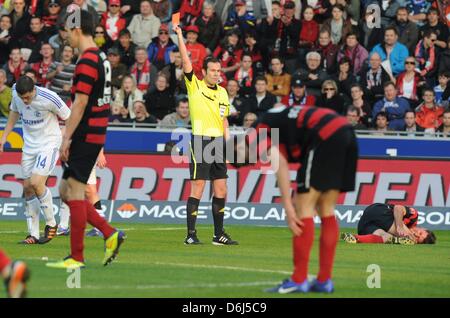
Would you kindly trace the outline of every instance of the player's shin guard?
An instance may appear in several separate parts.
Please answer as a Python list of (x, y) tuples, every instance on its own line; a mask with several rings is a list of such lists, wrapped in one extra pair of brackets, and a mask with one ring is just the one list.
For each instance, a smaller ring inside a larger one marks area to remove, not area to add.
[(71, 253), (72, 258), (80, 262), (84, 262), (83, 252), (84, 246), (84, 234), (86, 226), (87, 218), (87, 214), (85, 200), (75, 200), (69, 201), (67, 203), (70, 209), (70, 215), (71, 229), (70, 233)]
[(303, 283), (307, 279), (308, 271), (308, 266), (310, 254), (314, 239), (314, 223), (313, 218), (302, 218), (303, 225), (302, 230), (302, 234), (298, 236), (293, 236), (293, 252), (294, 272), (292, 276), (292, 280), (297, 283)]
[(200, 200), (193, 197), (189, 197), (187, 203), (186, 214), (187, 212), (187, 223), (188, 235), (191, 234), (195, 233), (195, 229), (196, 221), (198, 213), (198, 208)]
[(50, 191), (47, 187), (43, 195), (39, 197), (40, 205), (41, 208), (44, 214), (45, 219), (46, 221), (46, 225), (53, 227), (56, 226), (56, 222), (53, 211), (53, 203), (52, 196)]
[(325, 217), (321, 218), (321, 223), (320, 250), (319, 261), (320, 267), (318, 276), (317, 280), (322, 283), (326, 281), (331, 278), (333, 266), (336, 247), (338, 240), (339, 233), (338, 224), (334, 215), (333, 216)]
[(39, 239), (39, 229), (40, 207), (40, 202), (37, 197), (33, 196), (34, 197), (28, 198), (26, 200), (26, 210), (25, 214), (27, 218), (27, 223), (29, 235), (30, 235), (38, 239)]
[(66, 229), (69, 227), (69, 223), (70, 213), (69, 208), (66, 203), (62, 202), (61, 201), (60, 210), (60, 221), (59, 226), (65, 229)]
[(367, 235), (355, 235), (356, 238), (358, 243), (384, 243), (382, 236), (371, 234)]
[(214, 233), (215, 237), (219, 237), (222, 235), (223, 231), (224, 209), (225, 207), (225, 199), (223, 198), (219, 198), (213, 197), (212, 204), (212, 211), (214, 223)]
[(86, 199), (85, 203), (87, 214), (87, 221), (93, 226), (99, 230), (103, 235), (105, 239), (109, 238), (115, 231), (115, 229), (111, 227), (105, 219), (99, 215), (99, 214), (92, 204), (88, 201)]
[(0, 252), (0, 274), (6, 267), (8, 265), (12, 262), (11, 261), (1, 249)]

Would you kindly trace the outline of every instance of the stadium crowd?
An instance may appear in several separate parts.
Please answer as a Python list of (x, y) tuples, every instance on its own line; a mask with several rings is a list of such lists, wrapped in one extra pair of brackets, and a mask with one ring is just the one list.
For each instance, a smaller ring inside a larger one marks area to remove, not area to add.
[(377, 134), (384, 134), (390, 130), (403, 131), (405, 136), (419, 131), (432, 136), (438, 131), (450, 137), (450, 4), (447, 0), (161, 0), (0, 0), (0, 118), (8, 116), (12, 85), (24, 72), (34, 76), (38, 84), (54, 91), (69, 103), (77, 52), (68, 45), (64, 22), (67, 6), (73, 3), (94, 14), (96, 24), (94, 41), (107, 56), (112, 68), (113, 98), (110, 121), (116, 123), (147, 123), (162, 127), (188, 126), (189, 110), (181, 58), (171, 23), (172, 14), (178, 11), (195, 73), (201, 79), (203, 60), (210, 55), (220, 59), (222, 66), (221, 85), (227, 89), (231, 106), (230, 125), (249, 127), (265, 112), (274, 107), (308, 105), (330, 108), (343, 115), (358, 130), (375, 130)]

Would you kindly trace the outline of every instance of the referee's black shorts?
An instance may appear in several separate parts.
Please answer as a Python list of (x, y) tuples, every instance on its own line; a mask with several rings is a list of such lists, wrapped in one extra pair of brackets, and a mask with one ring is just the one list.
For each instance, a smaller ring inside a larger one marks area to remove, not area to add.
[(355, 187), (355, 179), (358, 155), (358, 148), (355, 134), (351, 127), (346, 127), (339, 130), (328, 139), (320, 143), (305, 153), (302, 157), (301, 166), (297, 175), (297, 193), (307, 193), (311, 187), (317, 190), (323, 192), (330, 190), (338, 190), (341, 192), (353, 191)]
[(223, 137), (213, 137), (193, 135), (190, 144), (190, 180), (209, 180), (224, 179), (228, 178), (227, 173), (227, 169), (225, 155), (225, 145)]
[(103, 145), (92, 144), (81, 141), (73, 140), (70, 146), (68, 162), (63, 163), (63, 179), (67, 179), (71, 177), (82, 183), (87, 184), (90, 175), (92, 170), (96, 164), (97, 158), (103, 146)]

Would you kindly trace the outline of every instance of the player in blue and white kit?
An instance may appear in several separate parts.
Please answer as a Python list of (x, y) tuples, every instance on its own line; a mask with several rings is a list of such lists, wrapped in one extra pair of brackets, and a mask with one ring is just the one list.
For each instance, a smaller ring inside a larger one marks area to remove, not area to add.
[[(24, 181), (24, 191), (26, 202), (26, 212), (29, 236), (21, 243), (28, 244), (46, 243), (56, 236), (57, 227), (53, 212), (53, 202), (51, 192), (46, 186), (47, 179), (54, 169), (59, 156), (59, 150), (62, 140), (62, 136), (58, 117), (64, 121), (70, 117), (70, 109), (57, 94), (45, 88), (37, 87), (30, 77), (22, 76), (13, 87), (13, 94), (8, 121), (0, 142), (0, 152), (2, 152), (8, 136), (20, 117), (22, 121), (24, 144), (22, 151), (22, 170)], [(39, 239), (39, 215), (42, 208), (46, 223), (44, 236)]]

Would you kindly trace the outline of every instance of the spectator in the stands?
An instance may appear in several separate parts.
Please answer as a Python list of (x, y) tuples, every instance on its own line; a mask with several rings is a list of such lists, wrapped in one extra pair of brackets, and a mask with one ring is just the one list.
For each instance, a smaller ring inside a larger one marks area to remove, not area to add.
[[(396, 16), (397, 11), (400, 7), (400, 4), (398, 0), (377, 0), (376, 2), (378, 3), (381, 11), (381, 26), (385, 28), (393, 23)], [(399, 1), (403, 1), (405, 0), (401, 0)]]
[(163, 23), (167, 23), (171, 20), (172, 12), (172, 5), (171, 0), (151, 0), (151, 4), (152, 10), (155, 16)]
[(252, 60), (252, 66), (255, 76), (263, 75), (265, 74), (265, 70), (262, 53), (258, 43), (257, 38), (256, 32), (253, 31), (246, 33), (244, 38), (243, 55), (247, 54), (251, 56)]
[(230, 113), (227, 118), (230, 125), (241, 125), (244, 117), (248, 110), (248, 104), (244, 98), (239, 95), (239, 86), (237, 81), (231, 78), (227, 83), (227, 91), (229, 99), (230, 107)]
[(434, 31), (428, 30), (423, 34), (423, 39), (419, 41), (416, 47), (415, 54), (417, 62), (417, 68), (420, 72), (420, 75), (426, 78), (428, 86), (432, 87), (435, 85), (436, 65), (436, 60), (437, 58), (434, 43), (437, 39), (437, 35)]
[(110, 62), (112, 75), (111, 73), (111, 82), (113, 89), (113, 90), (118, 89), (121, 87), (122, 81), (124, 77), (128, 72), (127, 68), (124, 64), (120, 62), (120, 55), (118, 49), (114, 47), (113, 47), (109, 49), (107, 53), (108, 53), (107, 57), (109, 62)]
[(113, 43), (113, 42), (107, 33), (105, 28), (101, 25), (97, 25), (95, 29), (94, 41), (99, 49), (102, 51), (106, 54), (108, 50), (112, 47)]
[(252, 66), (252, 57), (247, 54), (243, 54), (241, 60), (241, 65), (235, 73), (234, 78), (238, 83), (240, 88), (240, 92), (241, 96), (247, 97), (254, 92), (253, 87), (253, 81), (255, 77)]
[(135, 43), (133, 43), (131, 38), (131, 34), (128, 29), (123, 29), (119, 34), (119, 40), (117, 44), (116, 42), (116, 45), (119, 50), (119, 51), (121, 58), (121, 63), (125, 64), (128, 68), (132, 68), (131, 67), (135, 62), (135, 51), (137, 47)]
[[(83, 10), (87, 11), (92, 15), (93, 19), (94, 25), (97, 25), (99, 22), (99, 16), (97, 12), (97, 8), (93, 7), (87, 0), (73, 0), (72, 4), (75, 4)], [(60, 16), (59, 16), (58, 20), (58, 24), (63, 23), (65, 22), (66, 12), (67, 14), (66, 10), (61, 10)], [(106, 9), (106, 5), (104, 8), (100, 8), (104, 11), (103, 9)]]
[(133, 103), (133, 110), (135, 114), (135, 118), (133, 120), (134, 123), (139, 124), (157, 124), (158, 122), (157, 118), (149, 113), (146, 108), (144, 101), (140, 101), (138, 100)]
[(200, 16), (204, 0), (182, 0), (181, 6), (179, 11), (180, 13), (180, 21), (183, 26), (185, 26), (190, 25), (195, 18), (199, 16)]
[(315, 44), (318, 38), (319, 34), (319, 25), (314, 19), (314, 11), (312, 7), (306, 6), (303, 11), (303, 18), (301, 21), (301, 28), (298, 47), (299, 49), (298, 51), (300, 66), (306, 66), (306, 61), (305, 56), (312, 48)]
[(325, 21), (323, 27), (328, 29), (330, 31), (332, 43), (338, 45), (342, 44), (344, 39), (345, 39), (347, 34), (352, 30), (352, 25), (349, 19), (344, 19), (343, 15), (345, 11), (345, 7), (341, 4), (335, 4), (332, 8), (332, 17)]
[(140, 14), (134, 15), (131, 22), (128, 27), (133, 41), (137, 46), (141, 46), (147, 48), (153, 38), (157, 36), (158, 32), (161, 22), (153, 13), (150, 1), (148, 0), (143, 0), (140, 4)]
[(399, 36), (398, 41), (406, 46), (411, 54), (414, 52), (416, 45), (418, 41), (419, 31), (416, 23), (409, 21), (408, 16), (408, 10), (404, 7), (400, 7), (397, 11), (396, 15), (396, 19), (393, 25), (396, 29)]
[[(211, 55), (219, 44), (222, 27), (222, 23), (220, 17), (216, 13), (213, 4), (206, 0), (203, 4), (202, 12), (198, 18), (196, 18), (194, 23), (199, 29), (199, 42), (205, 46), (207, 55)], [(190, 1), (193, 2), (199, 2), (197, 1)]]
[(272, 15), (269, 15), (261, 21), (257, 28), (258, 32), (258, 36), (263, 55), (264, 60), (264, 64), (269, 64), (270, 58), (280, 55), (278, 53), (273, 51), (275, 45), (277, 36), (277, 27), (281, 18), (281, 5), (279, 1), (272, 1)]
[(3, 69), (5, 70), (7, 78), (7, 85), (11, 87), (19, 78), (22, 74), (27, 65), (22, 56), (21, 50), (18, 48), (13, 48), (9, 56), (9, 60), (3, 65)]
[(398, 35), (397, 30), (394, 26), (390, 26), (385, 29), (384, 34), (384, 39), (383, 43), (378, 44), (373, 48), (372, 53), (378, 53), (382, 60), (383, 61), (389, 60), (391, 70), (393, 75), (395, 76), (404, 71), (404, 61), (409, 55), (408, 50), (406, 46), (398, 42)]
[(416, 60), (414, 56), (409, 56), (405, 61), (405, 71), (399, 74), (396, 81), (396, 85), (398, 92), (398, 96), (407, 99), (410, 105), (414, 109), (418, 105), (419, 101), (420, 91), (420, 87), (425, 83), (423, 78), (420, 73), (416, 71)]
[(0, 65), (2, 65), (8, 60), (9, 50), (10, 52), (11, 28), (12, 26), (11, 21), (11, 17), (7, 15), (3, 15), (0, 19)]
[(116, 91), (114, 100), (112, 104), (125, 108), (126, 111), (122, 111), (122, 114), (126, 112), (127, 118), (134, 119), (136, 116), (134, 110), (133, 105), (135, 101), (143, 101), (143, 93), (136, 87), (136, 83), (135, 78), (127, 74), (123, 79), (121, 87), (118, 91)]
[(338, 73), (331, 78), (337, 83), (339, 92), (344, 95), (343, 97), (346, 102), (350, 101), (351, 95), (351, 88), (354, 83), (356, 83), (356, 78), (353, 74), (352, 69), (352, 64), (350, 60), (347, 56), (343, 56), (340, 60), (338, 64)]
[(59, 59), (53, 62), (49, 69), (47, 74), (47, 78), (50, 82), (49, 89), (56, 93), (57, 93), (62, 100), (67, 103), (71, 99), (71, 94), (72, 80), (76, 65), (73, 63), (74, 49), (68, 44), (63, 47), (61, 55)]
[(50, 44), (48, 43), (43, 43), (41, 47), (40, 54), (42, 57), (41, 61), (31, 64), (31, 68), (35, 70), (38, 75), (37, 82), (39, 86), (47, 87), (47, 82), (48, 84), (49, 80), (47, 77), (47, 74), (51, 65), (53, 62), (53, 57), (54, 51)]
[(30, 33), (30, 24), (31, 16), (26, 8), (25, 0), (11, 0), (12, 2), (13, 9), (9, 15), (11, 18), (12, 25), (11, 32), (11, 40), (14, 46), (18, 45), (19, 39)]
[(285, 72), (284, 71), (284, 64), (280, 57), (275, 57), (271, 59), (271, 64), (270, 71), (266, 74), (266, 78), (268, 83), (268, 91), (274, 95), (278, 97), (279, 101), (283, 97), (288, 95), (290, 93), (291, 81), (291, 75)]
[(152, 41), (147, 49), (148, 54), (148, 58), (152, 64), (156, 66), (159, 71), (166, 65), (170, 64), (170, 53), (178, 47), (175, 44), (169, 36), (169, 27), (165, 24), (161, 24), (159, 30), (158, 37), (152, 39)]
[(365, 100), (364, 99), (364, 91), (360, 84), (356, 83), (352, 85), (351, 90), (351, 95), (352, 101), (349, 107), (354, 107), (358, 109), (361, 123), (365, 125), (366, 127), (370, 127), (372, 123), (372, 108), (370, 104)]
[[(425, 32), (429, 30), (434, 31), (437, 35), (437, 39), (434, 43), (438, 53), (439, 53), (448, 48), (447, 44), (447, 40), (450, 34), (449, 28), (446, 24), (439, 20), (439, 10), (433, 7), (428, 10), (427, 17), (427, 22), (421, 27), (419, 31), (420, 33), (420, 37), (423, 38)], [(450, 9), (450, 6), (447, 2), (447, 5)]]
[(442, 119), (442, 125), (439, 127), (438, 132), (441, 133), (437, 136), (448, 137), (450, 137), (450, 109), (448, 109), (444, 111)]
[(393, 130), (389, 128), (389, 122), (388, 117), (386, 112), (382, 111), (378, 113), (377, 113), (374, 119), (375, 124), (373, 130), (372, 129), (374, 135), (383, 135), (387, 132)]
[(44, 15), (43, 13), (42, 19), (44, 26), (45, 31), (50, 35), (56, 34), (58, 30), (58, 18), (60, 14), (61, 10), (61, 6), (57, 0), (49, 0), (48, 3), (46, 10), (44, 10)]
[(384, 98), (376, 103), (375, 104), (372, 112), (373, 116), (373, 120), (375, 120), (378, 113), (381, 112), (385, 112), (388, 118), (389, 123), (389, 127), (393, 130), (401, 130), (404, 126), (404, 115), (406, 111), (410, 109), (410, 105), (406, 99), (397, 96), (397, 90), (394, 83), (388, 81), (384, 86)]
[(254, 83), (255, 90), (255, 94), (250, 95), (247, 101), (248, 105), (248, 110), (253, 113), (255, 113), (258, 117), (272, 108), (277, 101), (275, 96), (271, 94), (271, 93), (267, 91), (267, 81), (265, 77), (260, 76), (255, 79), (255, 85)]
[(178, 102), (174, 112), (167, 115), (159, 122), (158, 127), (162, 128), (166, 128), (187, 127), (190, 122), (189, 109), (188, 98), (181, 98)]
[(132, 0), (121, 0), (121, 4), (120, 11), (123, 17), (126, 19), (127, 25), (129, 24), (134, 16), (135, 15), (140, 13), (140, 1)]
[(367, 62), (368, 54), (367, 50), (361, 45), (358, 42), (357, 35), (356, 31), (352, 30), (346, 34), (344, 43), (338, 53), (337, 59), (338, 63), (343, 57), (347, 57), (350, 61), (351, 66), (352, 65), (353, 74), (355, 75), (359, 74), (365, 63)]
[(423, 89), (423, 102), (415, 109), (416, 115), (416, 123), (420, 126), (425, 129), (426, 132), (435, 132), (439, 128), (442, 123), (442, 119), (444, 108), (437, 105), (434, 100), (435, 98), (434, 90), (430, 88)]
[(145, 104), (148, 112), (156, 117), (156, 118), (161, 119), (168, 114), (175, 111), (175, 99), (173, 93), (173, 88), (169, 86), (169, 82), (165, 75), (161, 74), (158, 74), (155, 84), (155, 89), (148, 91), (144, 96)]
[(360, 35), (359, 42), (364, 47), (370, 52), (375, 46), (383, 41), (384, 35), (384, 27), (373, 27), (374, 20), (376, 19), (373, 12), (367, 10), (364, 15), (362, 20), (360, 21), (359, 26)]
[(312, 51), (307, 54), (306, 57), (307, 66), (306, 69), (301, 69), (297, 71), (294, 77), (299, 78), (306, 85), (307, 93), (310, 95), (314, 95), (318, 98), (321, 94), (321, 89), (323, 81), (327, 79), (328, 77), (327, 73), (320, 68), (321, 62), (321, 57), (319, 53)]
[(447, 99), (442, 98), (444, 97), (443, 95), (449, 85), (450, 77), (450, 69), (449, 71), (445, 71), (440, 73), (438, 79), (439, 84), (434, 87), (435, 97), (436, 103), (444, 107), (448, 107), (449, 105), (450, 97), (447, 97)]
[(361, 84), (364, 90), (365, 95), (370, 104), (372, 104), (384, 97), (384, 85), (391, 80), (390, 76), (382, 66), (381, 63), (382, 63), (380, 55), (377, 53), (371, 53), (369, 60), (369, 68), (362, 71), (360, 78), (361, 78)]
[(10, 109), (10, 105), (12, 98), (12, 91), (11, 89), (6, 83), (7, 78), (6, 73), (3, 69), (0, 69), (0, 117), (3, 117), (8, 118)]
[(244, 129), (245, 127), (246, 129), (252, 127), (253, 124), (257, 121), (258, 117), (255, 113), (249, 112), (244, 117), (242, 125)]
[(195, 25), (191, 25), (185, 28), (186, 34), (186, 48), (189, 54), (190, 54), (190, 58), (195, 75), (199, 78), (203, 78), (202, 70), (203, 66), (203, 62), (207, 55), (205, 46), (198, 42), (199, 28)]
[(319, 36), (317, 45), (312, 50), (317, 52), (321, 55), (322, 65), (322, 69), (326, 71), (330, 75), (335, 73), (337, 70), (337, 55), (339, 50), (339, 46), (332, 43), (331, 38), (330, 31), (327, 29), (321, 29)]
[(137, 88), (143, 92), (147, 91), (148, 89), (153, 87), (153, 83), (155, 82), (157, 74), (157, 68), (151, 64), (147, 57), (147, 50), (143, 47), (138, 47), (135, 51), (135, 64), (131, 67), (130, 72), (134, 78), (137, 84)]
[(406, 136), (410, 136), (414, 137), (416, 132), (422, 132), (425, 130), (424, 129), (416, 124), (415, 112), (412, 110), (408, 110), (405, 114), (405, 119), (404, 117), (405, 125), (403, 131), (407, 132)]
[(59, 25), (57, 34), (54, 35), (49, 38), (49, 42), (52, 47), (54, 50), (54, 55), (57, 57), (61, 56), (62, 52), (63, 49), (65, 45), (69, 44), (68, 39), (68, 33), (65, 28), (64, 24), (60, 25)]
[(316, 101), (316, 97), (307, 93), (306, 86), (302, 80), (298, 78), (294, 78), (291, 83), (292, 90), (290, 94), (282, 98), (281, 103), (288, 107), (295, 106), (314, 106)]
[(242, 35), (244, 35), (251, 30), (254, 30), (256, 25), (256, 20), (254, 16), (250, 14), (247, 10), (246, 2), (243, 0), (235, 0), (234, 5), (234, 10), (231, 10), (224, 24), (224, 30), (226, 31), (237, 28), (239, 29)]
[(347, 121), (352, 125), (353, 129), (358, 130), (365, 130), (368, 128), (362, 123), (361, 118), (360, 109), (353, 106), (351, 106), (347, 108), (346, 115)]
[(406, 0), (406, 8), (408, 9), (409, 15), (409, 20), (415, 23), (419, 26), (423, 26), (425, 22), (427, 17), (426, 14), (429, 10), (431, 6), (431, 2), (427, 0)]
[(163, 70), (167, 75), (170, 79), (170, 86), (172, 87), (175, 96), (183, 95), (187, 94), (186, 84), (184, 78), (184, 73), (182, 67), (182, 62), (181, 55), (177, 47), (170, 54), (170, 63), (168, 67)]
[(339, 93), (337, 85), (335, 81), (331, 80), (325, 80), (322, 85), (321, 96), (317, 99), (316, 103), (317, 107), (327, 108), (333, 110), (339, 114), (344, 115), (345, 108), (344, 105), (344, 100)]
[(22, 37), (19, 41), (19, 45), (22, 50), (27, 49), (29, 56), (27, 60), (28, 63), (33, 63), (37, 62), (41, 59), (40, 54), (40, 50), (43, 43), (47, 43), (49, 39), (48, 35), (43, 28), (44, 26), (40, 17), (32, 17), (30, 21), (30, 28), (31, 32)]
[(126, 27), (126, 19), (122, 17), (120, 10), (121, 0), (109, 0), (108, 11), (102, 14), (101, 21), (101, 25), (105, 28), (108, 35), (112, 41), (116, 41), (119, 37), (120, 32)]
[(243, 51), (239, 44), (239, 39), (240, 33), (236, 28), (227, 32), (221, 43), (215, 50), (213, 53), (213, 56), (219, 59), (221, 63), (222, 71), (226, 78), (233, 78), (235, 72), (240, 66), (241, 58)]

